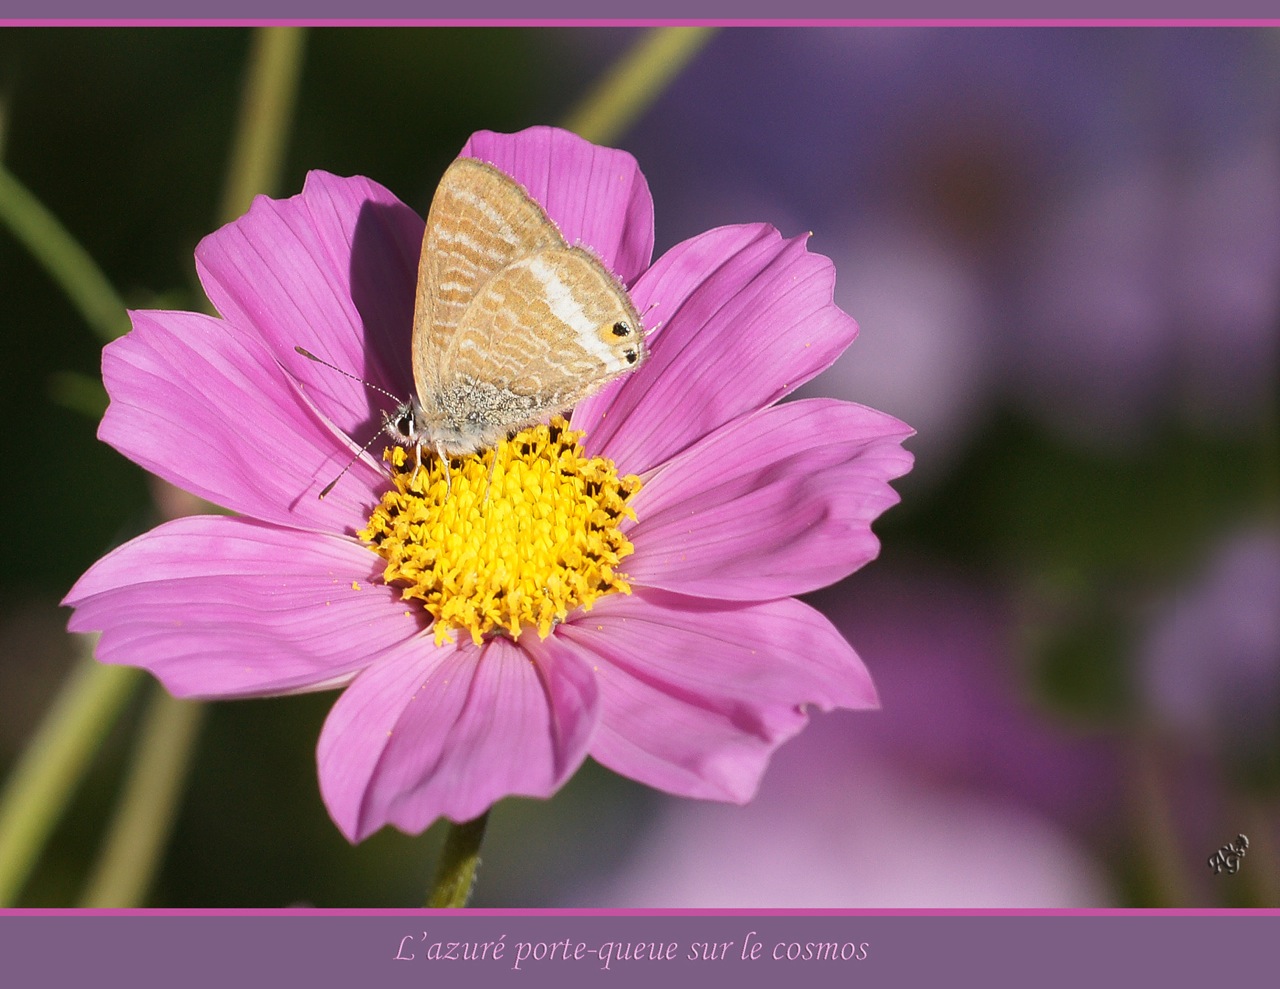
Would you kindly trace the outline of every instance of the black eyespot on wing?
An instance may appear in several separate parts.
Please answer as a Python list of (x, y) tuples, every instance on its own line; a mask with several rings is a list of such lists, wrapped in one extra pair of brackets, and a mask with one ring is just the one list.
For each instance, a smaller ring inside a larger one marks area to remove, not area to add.
[(631, 334), (632, 330), (631, 326), (626, 321), (616, 321), (612, 327), (612, 333), (618, 337), (625, 337)]
[(638, 359), (638, 352), (634, 349), (628, 349), (624, 352), (624, 356), (628, 364), (635, 364)]

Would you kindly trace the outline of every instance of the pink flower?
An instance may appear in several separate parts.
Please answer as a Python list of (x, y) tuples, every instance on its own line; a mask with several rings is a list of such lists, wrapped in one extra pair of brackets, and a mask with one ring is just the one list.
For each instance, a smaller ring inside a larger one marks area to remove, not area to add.
[(872, 409), (827, 399), (774, 404), (834, 361), (856, 336), (857, 324), (832, 303), (832, 264), (764, 224), (719, 228), (678, 245), (652, 265), (652, 202), (634, 158), (550, 128), (534, 128), (515, 135), (475, 134), (463, 150), (513, 176), (542, 204), (569, 242), (587, 244), (628, 288), (649, 329), (650, 358), (640, 369), (577, 406), (570, 426), (587, 432), (582, 456), (606, 458), (643, 482), (620, 526), (635, 551), (617, 565), (629, 586), (572, 609), (547, 630), (437, 636), (431, 612), (384, 580), (385, 561), (359, 536), (388, 485), (386, 469), (364, 456), (323, 501), (316, 494), (380, 425), (382, 397), (294, 353), (299, 344), (401, 397), (410, 394), (409, 341), (423, 219), (368, 179), (312, 172), (301, 195), (282, 201), (259, 198), (246, 216), (205, 238), (195, 252), (200, 279), (222, 319), (181, 312), (134, 312), (132, 333), (106, 348), (102, 371), (111, 399), (99, 436), (142, 467), (242, 516), (189, 517), (163, 525), (106, 555), (68, 593), (73, 631), (100, 630), (99, 659), (148, 668), (174, 695), (209, 698), (259, 696), (343, 687), (318, 740), (321, 791), (335, 823), (355, 842), (388, 824), (418, 833), (440, 816), (467, 821), (507, 795), (549, 796), (589, 755), (619, 773), (677, 795), (740, 802), (751, 799), (772, 751), (806, 724), (805, 706), (863, 708), (877, 704), (871, 676), (828, 620), (793, 597), (841, 578), (877, 555), (870, 522), (897, 500), (887, 482), (909, 470), (908, 426)]

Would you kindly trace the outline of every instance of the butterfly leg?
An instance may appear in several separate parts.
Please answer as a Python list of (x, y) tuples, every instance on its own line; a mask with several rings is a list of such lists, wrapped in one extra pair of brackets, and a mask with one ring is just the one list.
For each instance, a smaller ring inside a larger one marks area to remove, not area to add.
[(446, 501), (451, 489), (451, 476), (449, 462), (449, 456), (442, 444), (438, 442), (435, 447), (435, 451), (443, 466), (446, 482)]
[(498, 457), (499, 450), (497, 446), (491, 448), (491, 461), (487, 479), (484, 503), (487, 504)]
[(414, 483), (422, 467), (421, 448), (420, 444), (413, 445), (415, 460), (415, 466), (413, 474), (411, 476), (410, 484)]

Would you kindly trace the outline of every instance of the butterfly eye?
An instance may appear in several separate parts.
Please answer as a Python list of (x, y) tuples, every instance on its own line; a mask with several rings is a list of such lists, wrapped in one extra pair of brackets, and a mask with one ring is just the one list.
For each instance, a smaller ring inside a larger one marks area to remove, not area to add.
[(629, 364), (635, 364), (638, 359), (638, 354), (636, 350), (632, 349), (629, 349), (624, 352), (624, 356), (628, 363)]
[(396, 416), (393, 422), (393, 427), (398, 434), (407, 439), (413, 439), (415, 432), (414, 416), (411, 411), (405, 410)]
[(631, 326), (626, 321), (618, 321), (613, 324), (612, 329), (613, 334), (618, 337), (625, 337), (631, 334), (632, 330)]

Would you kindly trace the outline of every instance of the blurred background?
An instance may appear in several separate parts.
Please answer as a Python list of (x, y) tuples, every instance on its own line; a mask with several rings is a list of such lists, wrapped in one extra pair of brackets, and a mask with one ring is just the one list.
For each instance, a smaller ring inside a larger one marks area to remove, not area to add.
[[(744, 808), (676, 801), (589, 764), (551, 801), (505, 800), (492, 813), (475, 906), (947, 907), (1280, 906), (1280, 33), (1259, 29), (822, 29), (722, 29), (616, 144), (637, 156), (656, 200), (657, 252), (714, 225), (766, 220), (836, 261), (836, 301), (861, 323), (861, 336), (837, 365), (802, 390), (880, 407), (915, 426), (916, 470), (897, 485), (903, 500), (878, 523), (883, 558), (812, 598), (863, 656), (881, 691), (882, 711), (823, 715), (776, 756), (756, 801)], [(0, 160), (68, 227), (132, 308), (200, 308), (191, 250), (216, 224), (251, 36), (241, 29), (0, 30)], [(95, 439), (96, 420), (68, 406), (66, 375), (98, 375), (101, 342), (26, 248), (0, 227), (4, 516), (13, 521), (0, 545), (0, 774), (12, 769), (76, 657), (58, 600), (104, 550), (152, 526), (156, 508), (144, 473)], [(641, 36), (628, 29), (329, 29), (309, 30), (278, 195), (297, 193), (308, 168), (371, 176), (423, 213), (439, 175), (472, 131), (559, 122)], [(412, 906), (421, 902), (439, 849), (438, 828), (417, 839), (386, 831), (353, 849), (330, 822), (317, 791), (313, 749), (333, 695), (209, 704), (174, 831), (147, 906)], [(76, 904), (119, 791), (146, 698), (139, 690), (110, 734), (17, 902), (28, 907)], [(1213, 874), (1207, 858), (1241, 833), (1251, 842), (1237, 874)]]

